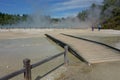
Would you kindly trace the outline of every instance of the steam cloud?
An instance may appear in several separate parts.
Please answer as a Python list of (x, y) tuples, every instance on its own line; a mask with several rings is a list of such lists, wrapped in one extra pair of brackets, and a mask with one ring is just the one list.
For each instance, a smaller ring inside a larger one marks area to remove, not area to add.
[(17, 24), (10, 25), (4, 26), (0, 26), (0, 27), (7, 28), (90, 28), (92, 24), (98, 24), (100, 16), (101, 9), (99, 7), (95, 7), (97, 8), (94, 8), (94, 10), (89, 9), (88, 12), (89, 13), (88, 18), (84, 21), (79, 20), (77, 17), (69, 17), (63, 20), (61, 19), (59, 22), (55, 23), (51, 22), (51, 21), (50, 17), (44, 15), (40, 12), (37, 12), (33, 14), (29, 15), (29, 18), (28, 16), (27, 21), (21, 22), (20, 22)]

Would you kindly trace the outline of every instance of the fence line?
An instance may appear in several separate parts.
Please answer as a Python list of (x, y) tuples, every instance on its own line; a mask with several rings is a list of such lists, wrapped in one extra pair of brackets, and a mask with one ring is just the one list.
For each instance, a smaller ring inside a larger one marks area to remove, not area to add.
[[(24, 80), (32, 80), (31, 73), (32, 75), (31, 70), (32, 69), (43, 64), (56, 58), (62, 55), (64, 55), (64, 64), (67, 65), (68, 63), (68, 57), (67, 59), (68, 55), (67, 57), (68, 50), (68, 46), (66, 46), (64, 47), (65, 51), (56, 55), (52, 56), (48, 58), (38, 62), (34, 64), (30, 64), (30, 59), (27, 59), (27, 58), (23, 60), (24, 67), (21, 69), (17, 71), (11, 73), (1, 78), (0, 79), (1, 80), (8, 80), (21, 74), (24, 73)], [(50, 71), (44, 75), (42, 76), (44, 77), (48, 74), (55, 70), (61, 66), (63, 65), (63, 63), (61, 64), (57, 67), (54, 69)]]
[(19, 75), (23, 73), (24, 73), (25, 69), (24, 67), (23, 69), (21, 69), (17, 71), (11, 73), (1, 78), (0, 79), (1, 80), (7, 80)]

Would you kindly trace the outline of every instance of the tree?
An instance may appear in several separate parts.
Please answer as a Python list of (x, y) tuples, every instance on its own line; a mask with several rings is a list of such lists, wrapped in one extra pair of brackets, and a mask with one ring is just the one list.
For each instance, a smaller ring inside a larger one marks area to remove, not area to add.
[(80, 20), (85, 21), (87, 17), (88, 13), (87, 15), (87, 10), (85, 11), (79, 12), (77, 16)]
[[(102, 13), (104, 21), (103, 20), (103, 25), (104, 27), (102, 28), (109, 28), (116, 29), (120, 29), (120, 0), (104, 0), (103, 4), (104, 2), (104, 4), (102, 8)], [(108, 16), (108, 11), (109, 13), (110, 16)], [(107, 12), (107, 13), (106, 14), (106, 12)]]
[(18, 15), (20, 14), (14, 15), (3, 13), (0, 12), (0, 25), (6, 25), (10, 24), (8, 25), (15, 24), (16, 24), (21, 21), (26, 21), (28, 16), (28, 15), (23, 14), (23, 16)]

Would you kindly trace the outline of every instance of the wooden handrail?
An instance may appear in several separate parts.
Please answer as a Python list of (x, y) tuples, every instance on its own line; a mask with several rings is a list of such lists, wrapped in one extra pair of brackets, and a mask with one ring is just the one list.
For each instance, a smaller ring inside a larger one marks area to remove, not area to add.
[(21, 69), (17, 71), (11, 73), (5, 76), (0, 78), (0, 80), (7, 80), (12, 78), (25, 72), (25, 71), (24, 67), (23, 69)]
[[(67, 51), (68, 47), (66, 45), (65, 47), (65, 51), (63, 52), (50, 57), (39, 62), (35, 63), (31, 65), (30, 63), (30, 59), (24, 59), (23, 62), (24, 66), (23, 69), (21, 69), (12, 73), (9, 74), (5, 76), (0, 78), (0, 80), (7, 80), (19, 75), (23, 73), (24, 73), (24, 79), (27, 80), (32, 80), (31, 75), (31, 69), (32, 69), (43, 64), (56, 58), (62, 55), (64, 55), (64, 64), (68, 64), (68, 60), (67, 55), (68, 49)], [(53, 71), (54, 69), (53, 70), (49, 72), (49, 73)], [(62, 65), (61, 63), (60, 65)], [(55, 67), (55, 69), (56, 69), (56, 68)], [(48, 73), (47, 72), (47, 74), (48, 74)], [(45, 76), (46, 76), (46, 75), (45, 74)]]
[(51, 60), (60, 56), (64, 54), (64, 52), (63, 52), (61, 53), (60, 53), (56, 55), (50, 57), (41, 61), (31, 65), (31, 68), (34, 68), (38, 66)]

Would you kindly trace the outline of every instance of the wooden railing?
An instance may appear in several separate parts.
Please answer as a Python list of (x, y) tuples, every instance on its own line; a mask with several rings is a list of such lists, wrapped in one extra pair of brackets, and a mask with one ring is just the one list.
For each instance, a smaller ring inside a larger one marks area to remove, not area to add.
[[(24, 73), (24, 80), (32, 80), (31, 73), (32, 75), (31, 70), (32, 69), (43, 64), (56, 58), (62, 55), (64, 55), (64, 64), (67, 65), (68, 65), (68, 59), (67, 55), (68, 51), (68, 46), (66, 46), (64, 47), (65, 51), (56, 55), (52, 56), (48, 58), (38, 62), (34, 64), (30, 64), (30, 59), (24, 59), (23, 62), (24, 67), (23, 68), (19, 70), (9, 74), (5, 76), (0, 78), (0, 80), (8, 80), (21, 74)], [(56, 68), (50, 71), (44, 75), (42, 76), (44, 77), (49, 73), (58, 68), (57, 66)], [(63, 64), (63, 63), (59, 65), (60, 66), (64, 65)]]

